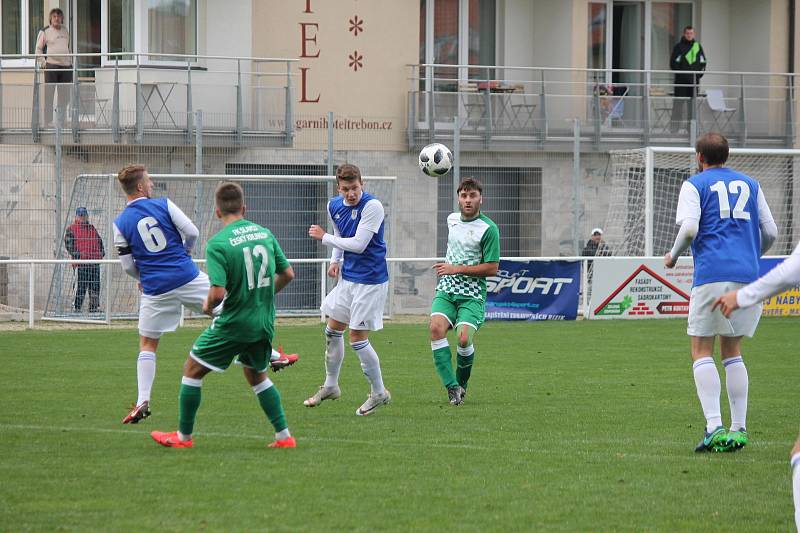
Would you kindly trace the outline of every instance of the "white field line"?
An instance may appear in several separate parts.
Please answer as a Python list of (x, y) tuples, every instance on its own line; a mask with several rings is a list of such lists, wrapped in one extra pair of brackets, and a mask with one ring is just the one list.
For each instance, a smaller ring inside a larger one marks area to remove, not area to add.
[[(0, 429), (28, 431), (126, 434), (144, 437), (145, 435), (134, 429), (124, 429), (58, 426), (47, 426), (0, 423)], [(425, 442), (425, 448), (457, 449), (483, 451), (495, 453), (501, 451), (523, 453), (538, 455), (562, 455), (557, 452), (528, 447), (483, 446), (479, 445), (439, 443)], [(385, 447), (394, 447), (407, 448), (409, 443), (389, 440), (378, 442), (374, 441), (335, 437), (295, 436), (301, 446), (303, 441), (339, 443), (372, 446), (378, 444)], [(603, 455), (620, 460), (628, 458), (633, 459), (645, 459), (649, 461), (663, 459), (668, 456), (662, 453), (610, 453), (598, 451), (579, 450), (574, 452), (575, 456)], [(240, 434), (217, 432), (199, 432), (194, 434), (201, 439), (206, 437), (215, 438), (257, 440), (267, 443), (270, 437), (266, 435)], [(784, 464), (789, 465), (789, 461), (765, 460), (761, 457), (748, 456), (746, 461), (741, 459), (742, 453), (738, 453), (738, 462), (766, 464)], [(788, 450), (791, 446), (791, 442), (773, 441), (758, 441), (757, 445), (769, 447), (777, 446), (784, 447)], [(678, 454), (673, 457), (700, 457), (691, 451), (691, 443), (688, 443), (686, 454)], [(597, 442), (585, 438), (582, 442), (588, 445)], [(706, 454), (716, 456), (725, 454)]]

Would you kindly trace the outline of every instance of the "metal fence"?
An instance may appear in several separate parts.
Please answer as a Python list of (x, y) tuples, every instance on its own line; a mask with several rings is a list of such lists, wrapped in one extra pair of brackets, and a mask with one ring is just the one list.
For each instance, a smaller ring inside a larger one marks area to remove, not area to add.
[(0, 77), (0, 134), (17, 142), (42, 142), (52, 144), (59, 125), (70, 143), (143, 143), (155, 140), (180, 144), (192, 142), (194, 114), (197, 109), (205, 109), (204, 122), (206, 131), (225, 136), (238, 143), (255, 138), (258, 143), (291, 144), (293, 133), (293, 59), (195, 55), (110, 53), (106, 54), (68, 54), (72, 66), (54, 70), (67, 73), (72, 80), (68, 83), (45, 83), (39, 59), (31, 55), (2, 55), (3, 73)]
[(437, 138), (452, 138), (455, 118), (461, 117), (463, 141), (477, 147), (491, 148), (505, 144), (568, 149), (573, 135), (572, 121), (576, 118), (582, 122), (582, 141), (596, 146), (633, 147), (655, 144), (663, 145), (688, 144), (696, 135), (709, 131), (723, 132), (735, 146), (794, 147), (796, 127), (796, 73), (706, 71), (699, 82), (696, 97), (677, 97), (673, 71), (523, 67), (464, 65), (418, 64), (409, 66), (408, 121), (409, 144), (416, 145)]

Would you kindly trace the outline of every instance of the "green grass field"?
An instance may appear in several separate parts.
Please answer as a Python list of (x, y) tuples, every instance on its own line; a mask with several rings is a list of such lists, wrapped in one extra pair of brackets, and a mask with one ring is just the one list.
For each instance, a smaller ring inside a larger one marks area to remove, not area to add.
[[(135, 427), (119, 423), (135, 394), (136, 330), (29, 331), (0, 333), (0, 530), (229, 530), (321, 531), (370, 530), (477, 530), (660, 531), (688, 530), (787, 531), (794, 526), (788, 453), (798, 429), (798, 320), (766, 318), (744, 352), (750, 375), (749, 446), (736, 454), (693, 454), (704, 423), (695, 394), (684, 321), (525, 323), (489, 323), (476, 337), (477, 356), (468, 398), (462, 407), (450, 407), (433, 368), (426, 325), (392, 324), (373, 337), (394, 402), (366, 419), (353, 414), (369, 391), (354, 353), (348, 348), (342, 374), (342, 399), (309, 410), (301, 404), (324, 379), (322, 326), (282, 326), (277, 332), (281, 344), (302, 355), (297, 366), (275, 376), (298, 449), (267, 450), (272, 431), (238, 368), (206, 377), (193, 450), (164, 449), (151, 442), (148, 431), (176, 429), (180, 368), (198, 328), (187, 328), (163, 338), (153, 401), (154, 416)], [(727, 399), (723, 398), (723, 417), (728, 421)]]

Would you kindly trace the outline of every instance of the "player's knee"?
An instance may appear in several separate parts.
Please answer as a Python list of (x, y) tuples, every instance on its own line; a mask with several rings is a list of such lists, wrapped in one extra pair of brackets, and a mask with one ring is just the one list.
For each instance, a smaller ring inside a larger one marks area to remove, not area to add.
[(458, 337), (458, 343), (460, 347), (467, 347), (470, 343), (470, 338), (469, 331), (465, 325), (460, 331)]
[(431, 340), (437, 340), (441, 339), (445, 337), (447, 333), (447, 328), (441, 324), (436, 322), (431, 322), (430, 327)]

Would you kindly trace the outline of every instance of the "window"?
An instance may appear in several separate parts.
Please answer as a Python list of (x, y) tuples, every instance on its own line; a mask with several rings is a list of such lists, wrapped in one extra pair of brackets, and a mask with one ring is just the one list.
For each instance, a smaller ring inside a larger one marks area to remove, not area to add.
[(22, 20), (22, 16), (20, 3), (16, 1), (6, 0), (2, 2), (2, 54), (23, 54), (21, 45), (22, 43), (21, 38), (22, 32), (21, 28)]
[[(2, 0), (2, 7), (0, 11), (0, 22), (2, 34), (2, 54), (33, 54), (35, 50), (35, 44), (40, 30), (45, 27), (48, 23), (43, 0)], [(65, 16), (65, 24), (69, 23)]]
[[(107, 26), (108, 30), (108, 53), (133, 52), (135, 49), (134, 31), (135, 27), (135, 5), (134, 0), (108, 0), (108, 21)], [(124, 56), (119, 59), (130, 59), (130, 57)]]
[[(536, 256), (541, 254), (542, 226), (542, 169), (538, 167), (461, 167), (461, 177), (475, 176), (484, 184), (482, 211), (497, 224), (500, 234), (500, 246), (501, 256)], [(440, 179), (438, 183), (437, 234), (437, 255), (444, 256), (447, 248), (448, 230), (446, 223), (446, 216), (458, 209), (454, 204), (455, 192), (452, 180)]]
[[(496, 0), (421, 0), (420, 62), (447, 65), (469, 64), (474, 65), (494, 65), (496, 53)], [(459, 82), (469, 78), (485, 78), (488, 72), (477, 69), (463, 69), (462, 73), (455, 68), (438, 67), (434, 74), (435, 80), (435, 90), (455, 90)], [(427, 49), (432, 42), (432, 48)]]
[[(28, 53), (35, 53), (36, 42), (39, 31), (46, 27), (49, 23), (45, 9), (44, 3), (40, 0), (29, 0), (28, 5)], [(66, 17), (64, 23), (67, 24)]]
[[(197, 13), (196, 6), (196, 0), (148, 0), (147, 7), (148, 41), (148, 52), (152, 53), (167, 54), (171, 53), (189, 55), (197, 53), (196, 40)], [(153, 58), (156, 59), (167, 60), (170, 58)]]

